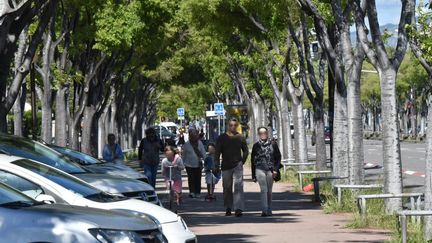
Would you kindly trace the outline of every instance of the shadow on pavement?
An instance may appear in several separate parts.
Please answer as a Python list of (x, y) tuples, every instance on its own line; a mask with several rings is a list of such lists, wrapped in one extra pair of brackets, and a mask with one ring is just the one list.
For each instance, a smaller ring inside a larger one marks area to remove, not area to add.
[(220, 243), (231, 242), (241, 243), (244, 242), (251, 242), (251, 240), (253, 237), (253, 235), (239, 234), (217, 234), (213, 235), (200, 235), (197, 237), (199, 242), (212, 242), (217, 243), (222, 242)]
[(245, 224), (280, 223), (294, 223), (299, 221), (298, 216), (293, 213), (289, 213), (289, 210), (296, 210), (301, 209), (303, 210), (318, 209), (320, 204), (312, 203), (310, 196), (306, 196), (299, 193), (291, 192), (283, 192), (273, 193), (273, 203), (272, 207), (273, 211), (273, 216), (269, 217), (261, 217), (260, 196), (258, 192), (245, 192), (245, 211), (242, 217), (229, 216), (225, 216), (225, 209), (223, 205), (223, 197), (222, 193), (215, 193), (217, 200), (215, 201), (204, 201), (204, 197), (197, 199), (184, 198), (184, 202), (179, 209), (179, 213), (191, 227), (198, 226), (212, 226), (220, 224), (236, 224), (240, 223)]

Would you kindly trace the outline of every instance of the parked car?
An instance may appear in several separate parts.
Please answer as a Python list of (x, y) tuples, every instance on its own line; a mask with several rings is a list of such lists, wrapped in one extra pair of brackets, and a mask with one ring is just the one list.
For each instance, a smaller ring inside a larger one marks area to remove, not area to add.
[[(330, 144), (331, 140), (331, 134), (330, 127), (326, 126), (324, 128), (324, 134), (325, 144)], [(314, 130), (311, 138), (312, 147), (313, 146), (316, 144), (316, 134)]]
[[(163, 126), (153, 126), (154, 130), (155, 128), (156, 134), (157, 136), (164, 141), (165, 145), (175, 145), (176, 143), (176, 134), (175, 134), (171, 132), (166, 128)], [(161, 136), (163, 137), (160, 137)]]
[(170, 243), (185, 243), (196, 242), (196, 237), (188, 228), (183, 219), (179, 216), (168, 210), (148, 202), (129, 198), (104, 192), (94, 187), (80, 179), (48, 165), (14, 156), (0, 155), (0, 178), (5, 178), (3, 182), (15, 188), (21, 192), (35, 199), (42, 194), (50, 195), (58, 203), (91, 207), (109, 210), (118, 210), (133, 213), (138, 216), (143, 215), (150, 215), (160, 222), (163, 233)]
[(160, 125), (166, 128), (171, 132), (175, 134), (177, 134), (179, 129), (179, 127), (176, 123), (172, 122), (161, 122)]
[(324, 132), (325, 142), (326, 144), (330, 144), (331, 140), (331, 133), (330, 128), (329, 126), (325, 126)]
[(107, 174), (116, 176), (120, 176), (128, 178), (135, 179), (148, 183), (148, 178), (142, 173), (140, 173), (120, 161), (112, 162), (107, 162), (93, 157), (87, 154), (71, 149), (50, 144), (47, 144), (47, 146), (53, 149), (77, 163), (93, 173)]
[(145, 200), (160, 205), (161, 204), (153, 187), (147, 183), (133, 179), (105, 174), (94, 173), (82, 166), (74, 162), (67, 157), (46, 146), (39, 142), (24, 138), (2, 134), (0, 137), (0, 150), (8, 154), (22, 157), (40, 162), (49, 165), (80, 178), (99, 189), (113, 194), (124, 195), (132, 198)]
[[(154, 242), (163, 243), (168, 242), (159, 229), (160, 225), (150, 217), (143, 215), (141, 217), (125, 212), (59, 204), (48, 204), (39, 202), (0, 182), (0, 233), (2, 242), (79, 242), (100, 243), (102, 239), (105, 242)], [(1, 177), (0, 180), (6, 180), (9, 178)], [(39, 199), (47, 195), (40, 194)], [(26, 185), (19, 185), (22, 187)]]

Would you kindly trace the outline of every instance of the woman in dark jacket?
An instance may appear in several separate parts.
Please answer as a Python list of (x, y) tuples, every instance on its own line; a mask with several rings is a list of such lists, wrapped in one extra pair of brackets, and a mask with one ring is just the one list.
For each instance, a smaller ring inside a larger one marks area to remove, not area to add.
[(258, 181), (260, 188), (261, 194), (262, 212), (261, 216), (271, 216), (272, 214), (271, 206), (272, 196), (272, 190), (274, 175), (275, 177), (280, 166), (281, 159), (281, 155), (278, 147), (276, 143), (271, 141), (268, 136), (268, 129), (265, 127), (258, 127), (259, 141), (253, 145), (251, 157), (252, 165), (252, 179), (256, 182)]

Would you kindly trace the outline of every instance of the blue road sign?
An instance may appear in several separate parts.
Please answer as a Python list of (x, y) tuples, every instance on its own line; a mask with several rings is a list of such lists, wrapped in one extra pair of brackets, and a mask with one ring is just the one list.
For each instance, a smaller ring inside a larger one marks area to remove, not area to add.
[(183, 108), (178, 108), (177, 111), (177, 115), (180, 117), (184, 117), (185, 113), (185, 109)]
[(222, 103), (215, 103), (214, 105), (214, 109), (215, 115), (219, 115), (220, 116), (224, 115), (224, 104)]

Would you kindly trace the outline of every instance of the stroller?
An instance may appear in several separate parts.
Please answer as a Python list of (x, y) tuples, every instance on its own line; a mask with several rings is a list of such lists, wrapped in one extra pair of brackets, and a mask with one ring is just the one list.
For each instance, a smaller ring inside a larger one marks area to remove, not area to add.
[(215, 201), (217, 200), (215, 195), (214, 194), (214, 187), (218, 182), (220, 179), (220, 175), (215, 175), (212, 170), (208, 170), (210, 171), (206, 171), (205, 180), (207, 185), (209, 186), (209, 191), (212, 193), (207, 194), (204, 200), (207, 201)]

